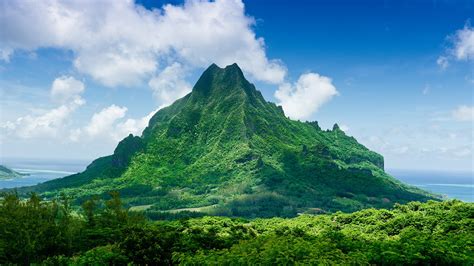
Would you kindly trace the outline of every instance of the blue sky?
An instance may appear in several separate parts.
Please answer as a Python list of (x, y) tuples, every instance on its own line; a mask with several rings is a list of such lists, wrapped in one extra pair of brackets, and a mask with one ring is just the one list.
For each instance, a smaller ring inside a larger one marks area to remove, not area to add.
[(129, 133), (140, 134), (150, 113), (187, 93), (206, 66), (215, 61), (220, 65), (236, 62), (242, 67), (246, 75), (263, 93), (267, 100), (281, 104), (288, 115), (295, 119), (319, 121), (324, 128), (330, 128), (336, 122), (366, 146), (384, 155), (387, 168), (462, 171), (473, 171), (473, 153), (474, 31), (471, 24), (474, 12), (474, 1), (271, 1), (244, 1), (224, 0), (212, 2), (200, 1), (146, 1), (136, 2), (103, 1), (100, 5), (92, 2), (31, 2), (22, 6), (13, 1), (2, 6), (0, 37), (0, 146), (0, 157), (91, 159), (111, 153), (118, 141)]

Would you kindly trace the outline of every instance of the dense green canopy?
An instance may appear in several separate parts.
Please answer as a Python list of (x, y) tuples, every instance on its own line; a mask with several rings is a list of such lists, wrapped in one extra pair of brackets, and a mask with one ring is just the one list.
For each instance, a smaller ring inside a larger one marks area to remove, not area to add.
[(377, 209), (368, 209), (349, 214), (341, 213), (318, 215), (303, 215), (293, 219), (278, 218), (249, 220), (218, 217), (204, 217), (195, 219), (153, 222), (145, 220), (137, 213), (129, 212), (123, 208), (117, 193), (113, 193), (108, 201), (96, 200), (86, 201), (78, 212), (72, 212), (68, 200), (64, 196), (60, 201), (44, 202), (35, 194), (28, 201), (22, 201), (14, 194), (7, 194), (0, 201), (0, 264), (21, 264), (42, 263), (46, 265), (122, 265), (129, 263), (145, 265), (170, 265), (174, 264), (195, 265), (293, 265), (297, 264), (422, 265), (474, 265), (474, 204), (457, 201), (436, 202), (430, 201), (426, 203), (414, 202), (404, 205), (396, 205), (393, 210)]

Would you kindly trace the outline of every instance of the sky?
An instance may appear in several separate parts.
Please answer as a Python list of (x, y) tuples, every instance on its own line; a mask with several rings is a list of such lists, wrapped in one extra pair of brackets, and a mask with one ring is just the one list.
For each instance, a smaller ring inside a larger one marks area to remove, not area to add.
[(153, 113), (190, 92), (199, 75), (213, 62), (222, 67), (236, 62), (267, 99), (282, 106), (287, 116), (300, 121), (318, 121), (323, 128), (331, 128), (335, 122), (349, 135), (353, 136), (362, 144), (384, 156), (386, 168), (474, 172), (474, 20), (474, 0), (458, 1), (299, 1), (227, 0), (205, 1), (134, 1), (90, 0), (78, 1), (47, 0), (43, 1), (2, 1), (0, 7), (0, 161), (9, 158), (76, 159), (89, 160), (112, 153), (118, 141), (129, 134), (140, 135)]

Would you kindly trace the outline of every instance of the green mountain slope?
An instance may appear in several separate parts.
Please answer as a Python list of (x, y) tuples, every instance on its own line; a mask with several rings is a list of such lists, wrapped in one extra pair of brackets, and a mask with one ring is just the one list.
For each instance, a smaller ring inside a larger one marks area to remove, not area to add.
[(338, 210), (353, 211), (367, 207), (391, 207), (394, 203), (431, 199), (431, 195), (403, 184), (384, 172), (382, 156), (369, 150), (335, 126), (332, 130), (321, 130), (316, 122), (301, 122), (288, 119), (281, 108), (265, 100), (255, 86), (247, 81), (239, 67), (235, 63), (223, 69), (213, 64), (204, 72), (190, 93), (170, 106), (162, 109), (153, 116), (141, 137), (129, 136), (120, 142), (112, 155), (100, 158), (91, 163), (84, 172), (21, 190), (39, 192), (48, 197), (56, 196), (60, 191), (83, 199), (95, 194), (104, 195), (111, 190), (119, 190), (125, 202), (131, 206), (148, 205), (150, 211), (210, 206), (205, 209), (216, 214), (243, 216), (292, 216), (298, 212), (311, 211), (321, 212)]
[(25, 175), (24, 174), (19, 173), (5, 166), (1, 165), (0, 166), (0, 180), (5, 179), (10, 179), (19, 178)]

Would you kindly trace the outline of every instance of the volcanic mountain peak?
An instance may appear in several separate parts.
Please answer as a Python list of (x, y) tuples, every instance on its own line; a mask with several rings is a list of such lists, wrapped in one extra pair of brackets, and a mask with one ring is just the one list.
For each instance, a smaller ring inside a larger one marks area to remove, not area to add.
[(120, 142), (114, 154), (97, 159), (82, 173), (51, 181), (29, 188), (23, 188), (20, 192), (36, 191), (50, 197), (65, 192), (82, 200), (93, 195), (102, 195), (112, 190), (119, 190), (129, 206), (146, 205), (157, 211), (196, 207), (206, 207), (211, 213), (235, 216), (291, 216), (315, 207), (325, 211), (352, 211), (367, 207), (390, 207), (396, 202), (431, 199), (433, 195), (403, 184), (383, 171), (383, 156), (367, 149), (353, 138), (345, 135), (336, 124), (333, 130), (322, 131), (316, 122), (304, 123), (287, 119), (279, 107), (265, 100), (255, 86), (246, 80), (237, 63), (221, 69), (213, 63), (200, 77), (192, 92), (169, 106), (160, 110), (153, 116), (141, 137), (129, 136)]
[(231, 94), (246, 92), (244, 93), (250, 97), (254, 97), (260, 94), (255, 88), (255, 86), (246, 80), (242, 71), (238, 65), (235, 63), (224, 68), (221, 68), (214, 64), (207, 68), (201, 76), (194, 87), (192, 94), (204, 95), (208, 97), (225, 97)]

